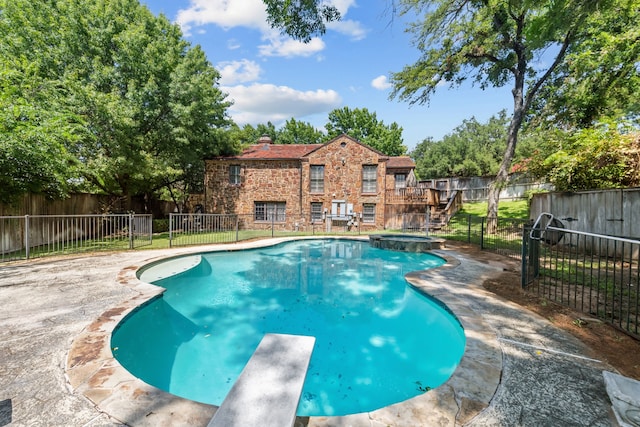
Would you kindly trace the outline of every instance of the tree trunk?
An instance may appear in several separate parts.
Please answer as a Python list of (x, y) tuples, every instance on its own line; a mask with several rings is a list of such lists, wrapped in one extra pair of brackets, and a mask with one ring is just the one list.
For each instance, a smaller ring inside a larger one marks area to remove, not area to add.
[(507, 142), (505, 153), (495, 180), (490, 186), (488, 197), (487, 220), (487, 226), (486, 231), (490, 234), (495, 234), (497, 230), (497, 225), (499, 196), (501, 191), (506, 185), (508, 181), (509, 173), (515, 152), (519, 131), (523, 121), (525, 112), (524, 93), (525, 63), (520, 63), (516, 74), (514, 87), (512, 91), (514, 102), (514, 112), (508, 129)]
[(490, 234), (495, 234), (497, 227), (498, 208), (500, 192), (506, 187), (512, 162), (515, 152), (519, 129), (521, 125), (523, 117), (523, 107), (521, 104), (520, 108), (516, 109), (510, 124), (507, 139), (507, 147), (495, 180), (490, 186), (488, 197), (487, 222), (487, 232)]

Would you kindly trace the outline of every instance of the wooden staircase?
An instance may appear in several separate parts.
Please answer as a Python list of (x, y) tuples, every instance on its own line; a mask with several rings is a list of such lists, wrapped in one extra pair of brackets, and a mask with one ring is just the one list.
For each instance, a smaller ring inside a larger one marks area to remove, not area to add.
[(449, 221), (462, 206), (462, 191), (454, 190), (448, 200), (441, 202), (430, 214), (428, 227), (430, 231), (440, 230), (447, 225)]

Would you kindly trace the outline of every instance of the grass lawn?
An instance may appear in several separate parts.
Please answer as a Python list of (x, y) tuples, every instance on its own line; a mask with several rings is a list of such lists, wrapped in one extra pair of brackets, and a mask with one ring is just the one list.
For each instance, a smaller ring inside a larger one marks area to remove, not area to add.
[[(516, 200), (514, 201), (500, 201), (498, 207), (498, 218), (527, 219), (529, 218), (529, 205), (527, 200)], [(466, 216), (470, 215), (476, 217), (486, 217), (488, 202), (465, 202), (460, 210), (459, 210), (457, 215), (462, 215)]]

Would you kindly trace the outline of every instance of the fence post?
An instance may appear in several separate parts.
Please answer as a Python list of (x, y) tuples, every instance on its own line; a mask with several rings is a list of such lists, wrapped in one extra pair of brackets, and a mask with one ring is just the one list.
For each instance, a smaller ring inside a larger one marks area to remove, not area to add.
[(528, 280), (528, 260), (527, 258), (529, 253), (528, 249), (529, 245), (528, 227), (525, 225), (523, 228), (522, 240), (521, 261), (521, 286), (523, 289), (526, 287)]
[(129, 225), (128, 223), (129, 233), (129, 249), (133, 249), (134, 245), (133, 244), (133, 214), (131, 213), (129, 213), (128, 219)]
[(428, 206), (425, 213), (425, 236), (428, 236), (429, 234), (430, 216), (430, 209)]
[(30, 250), (29, 233), (30, 235), (29, 228), (29, 215), (25, 215), (25, 232), (24, 239), (25, 249), (25, 253), (26, 259), (29, 259), (30, 254)]
[(273, 239), (274, 235), (275, 219), (275, 212), (274, 210), (274, 215), (272, 215), (271, 222), (271, 236)]
[(173, 247), (172, 246), (172, 242), (173, 226), (173, 213), (169, 213), (169, 248)]
[(485, 217), (482, 217), (481, 219), (481, 223), (480, 242), (480, 249), (483, 250), (484, 250), (484, 241)]
[(236, 241), (237, 243), (239, 240), (239, 215), (236, 215), (235, 227)]
[(468, 216), (468, 228), (467, 233), (468, 240), (467, 238), (468, 243), (471, 243), (471, 226), (472, 218), (470, 214)]

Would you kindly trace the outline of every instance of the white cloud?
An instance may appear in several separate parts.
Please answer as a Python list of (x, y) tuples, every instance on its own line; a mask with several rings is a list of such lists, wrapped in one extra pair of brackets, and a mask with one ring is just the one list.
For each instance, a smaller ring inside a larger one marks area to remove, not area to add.
[(290, 87), (256, 83), (248, 86), (242, 85), (220, 87), (222, 91), (229, 94), (228, 99), (234, 102), (229, 111), (232, 118), (238, 125), (265, 123), (269, 120), (275, 124), (294, 117), (299, 118), (306, 116), (330, 111), (339, 107), (342, 101), (338, 93), (333, 90), (298, 91)]
[[(271, 44), (259, 46), (260, 51), (262, 56), (310, 56), (324, 49), (324, 42), (318, 38), (314, 38), (310, 43), (306, 44), (278, 36), (278, 32), (271, 29), (267, 21), (266, 8), (262, 0), (191, 0), (188, 8), (179, 10), (176, 21), (181, 27), (185, 35), (191, 35), (191, 28), (211, 24), (217, 25), (225, 29), (241, 26), (256, 29), (263, 33), (265, 40), (269, 40)], [(342, 17), (342, 21), (327, 23), (327, 28), (348, 36), (355, 40), (359, 40), (365, 37), (367, 32), (358, 21), (344, 19), (350, 8), (355, 6), (355, 0), (333, 0), (329, 2), (338, 9)], [(236, 46), (235, 42), (231, 46)]]
[(226, 61), (218, 63), (215, 68), (218, 70), (221, 76), (220, 83), (222, 85), (230, 85), (255, 81), (259, 79), (262, 72), (260, 65), (253, 61), (246, 59), (238, 61)]
[(227, 41), (227, 48), (230, 50), (235, 50), (241, 47), (242, 45), (240, 41), (232, 38)]
[(326, 45), (320, 38), (314, 37), (307, 43), (305, 43), (288, 38), (271, 34), (271, 36), (266, 38), (270, 43), (265, 45), (259, 45), (259, 51), (261, 56), (294, 57), (304, 56), (305, 57), (311, 56), (323, 50)]
[(353, 40), (361, 40), (365, 38), (368, 32), (368, 30), (363, 27), (360, 22), (355, 21), (351, 20), (340, 20), (342, 21), (328, 23), (326, 28), (348, 36)]
[(329, 1), (329, 3), (337, 8), (340, 13), (343, 18), (351, 7), (356, 6), (356, 0), (333, 0)]
[(238, 26), (242, 26), (267, 31), (269, 27), (266, 20), (266, 9), (262, 0), (190, 0), (190, 6), (186, 9), (179, 10), (177, 16), (177, 22), (181, 27), (185, 34), (190, 34), (190, 29), (194, 26), (200, 26), (208, 24), (214, 24), (226, 29)]
[(371, 86), (376, 89), (380, 90), (384, 90), (388, 89), (393, 86), (392, 85), (388, 80), (387, 76), (383, 75), (382, 75), (375, 78), (371, 81)]

